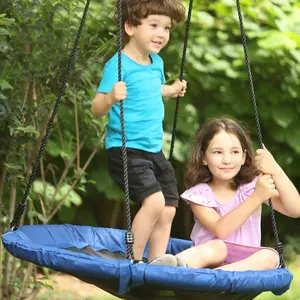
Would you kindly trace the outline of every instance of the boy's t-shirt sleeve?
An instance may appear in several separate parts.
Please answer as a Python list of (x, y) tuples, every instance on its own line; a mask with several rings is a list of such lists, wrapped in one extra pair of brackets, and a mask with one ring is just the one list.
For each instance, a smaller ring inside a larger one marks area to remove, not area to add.
[(162, 85), (166, 83), (166, 81), (164, 71), (164, 63), (162, 59), (161, 60), (161, 77)]
[(163, 60), (159, 55), (155, 54), (151, 54), (151, 57), (156, 69), (160, 71), (161, 85), (162, 83), (162, 85), (166, 83), (166, 81), (164, 71), (164, 62)]
[[(106, 63), (103, 70), (103, 75), (99, 86), (97, 90), (97, 93), (109, 93), (112, 89), (114, 85), (118, 82), (118, 63), (116, 59), (112, 60), (111, 60)], [(123, 74), (123, 67), (122, 70), (122, 79), (124, 75)]]

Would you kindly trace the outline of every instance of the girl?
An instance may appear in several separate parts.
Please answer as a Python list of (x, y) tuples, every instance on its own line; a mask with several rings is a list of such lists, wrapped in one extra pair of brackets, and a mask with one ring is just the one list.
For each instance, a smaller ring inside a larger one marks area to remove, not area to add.
[[(295, 187), (281, 168), (276, 162), (270, 152), (265, 148), (257, 150), (254, 158), (250, 139), (240, 125), (232, 120), (225, 118), (210, 120), (203, 125), (196, 137), (188, 163), (186, 177), (186, 185), (188, 189), (180, 196), (189, 204), (194, 214), (195, 224), (190, 237), (195, 245), (172, 258), (177, 261), (177, 266), (187, 266), (191, 268), (204, 268), (209, 267), (233, 271), (256, 270), (264, 270), (277, 268), (279, 264), (279, 255), (274, 249), (261, 247), (261, 204), (268, 204), (268, 199), (272, 199), (274, 209), (285, 215), (295, 218), (300, 217), (300, 200), (299, 195)], [(155, 262), (162, 265), (170, 264), (171, 258), (169, 253)]]

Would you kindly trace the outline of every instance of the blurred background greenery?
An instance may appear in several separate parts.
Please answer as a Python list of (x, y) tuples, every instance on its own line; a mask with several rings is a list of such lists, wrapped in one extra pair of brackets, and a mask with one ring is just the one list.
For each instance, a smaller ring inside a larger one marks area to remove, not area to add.
[[(103, 140), (106, 118), (94, 118), (90, 111), (91, 103), (100, 80), (104, 64), (116, 50), (116, 29), (113, 19), (113, 0), (99, 1), (94, 0), (91, 4), (71, 75), (43, 156), (37, 177), (29, 196), (28, 209), (23, 220), (26, 224), (49, 223), (67, 223), (118, 228), (126, 228), (124, 208), (124, 195), (108, 175)], [(1, 235), (8, 227), (16, 206), (22, 196), (63, 78), (69, 53), (73, 45), (85, 2), (84, 0), (5, 0), (0, 3), (0, 201), (4, 208), (0, 215)], [(218, 116), (228, 116), (244, 122), (252, 133), (253, 141), (257, 140), (251, 97), (245, 65), (235, 4), (234, 0), (195, 0), (184, 77), (188, 82), (187, 96), (181, 100), (173, 162), (181, 193), (184, 189), (183, 180), (185, 163), (191, 139), (203, 120)], [(241, 0), (256, 93), (260, 115), (264, 143), (300, 190), (300, 99), (300, 0)], [(0, 278), (2, 297), (9, 299), (31, 299), (32, 295), (37, 295), (44, 284), (35, 279), (39, 271), (33, 266), (13, 258), (0, 247), (1, 261)], [(300, 299), (299, 287), (300, 269), (296, 259), (300, 251), (299, 220), (276, 215), (280, 236), (285, 246), (285, 256), (295, 275), (293, 287), (282, 299)], [(185, 27), (179, 24), (173, 32), (168, 46), (160, 53), (165, 62), (166, 76), (169, 82), (178, 78)], [(193, 223), (192, 211), (182, 202), (176, 214), (172, 230), (172, 237), (188, 239)], [(168, 156), (170, 144), (175, 103), (173, 99), (165, 99), (166, 115), (164, 126), (164, 152)], [(263, 244), (273, 247), (274, 243), (269, 211), (267, 207), (262, 214)], [(275, 297), (266, 293), (259, 299), (270, 299)], [(132, 216), (137, 208), (132, 204)], [(44, 275), (50, 275), (49, 271), (43, 269)]]

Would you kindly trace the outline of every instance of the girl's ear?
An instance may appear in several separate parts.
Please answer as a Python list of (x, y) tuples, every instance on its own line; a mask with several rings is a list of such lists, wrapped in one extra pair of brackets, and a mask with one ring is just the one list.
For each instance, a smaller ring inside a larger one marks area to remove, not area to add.
[(127, 21), (125, 21), (124, 25), (125, 31), (126, 33), (129, 37), (133, 35), (133, 28), (134, 26)]
[(207, 161), (205, 157), (203, 160), (203, 165), (207, 166), (205, 165), (207, 165)]
[(244, 165), (246, 160), (247, 152), (246, 148), (243, 152), (243, 158), (242, 165)]

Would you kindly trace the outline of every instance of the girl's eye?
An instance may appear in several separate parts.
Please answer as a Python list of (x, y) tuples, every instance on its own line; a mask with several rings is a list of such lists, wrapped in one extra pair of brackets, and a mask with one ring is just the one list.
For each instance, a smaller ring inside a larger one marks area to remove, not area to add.
[(233, 151), (234, 154), (239, 154), (240, 152), (236, 150), (237, 151)]
[(213, 153), (218, 155), (221, 154), (221, 151), (214, 151)]
[(151, 24), (150, 26), (154, 28), (158, 27), (157, 26), (157, 24)]

